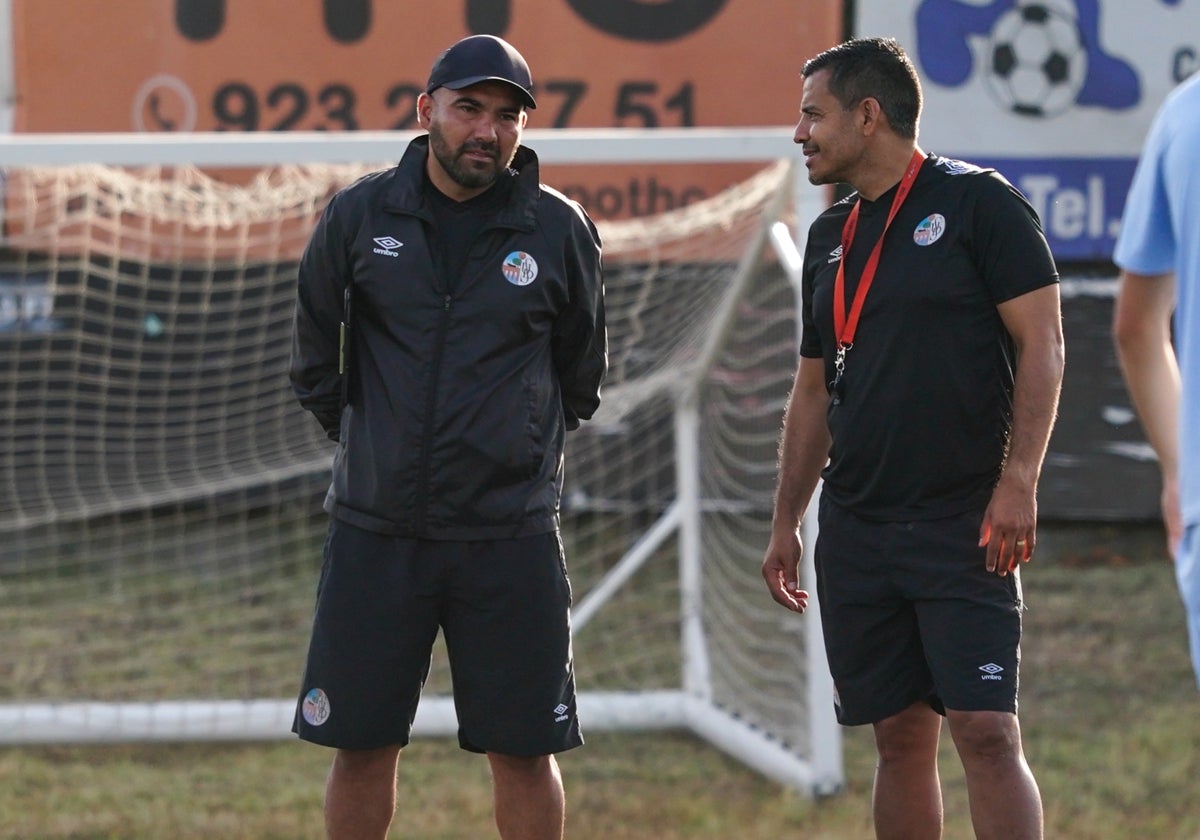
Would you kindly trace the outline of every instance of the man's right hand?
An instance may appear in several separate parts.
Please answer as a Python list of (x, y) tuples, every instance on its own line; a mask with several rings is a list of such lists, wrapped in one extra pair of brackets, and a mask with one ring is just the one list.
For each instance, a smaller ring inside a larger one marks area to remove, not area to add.
[(802, 546), (797, 530), (788, 533), (773, 535), (762, 565), (762, 574), (773, 599), (782, 606), (797, 613), (804, 613), (808, 604), (808, 592), (799, 589), (798, 578), (799, 563), (802, 551)]

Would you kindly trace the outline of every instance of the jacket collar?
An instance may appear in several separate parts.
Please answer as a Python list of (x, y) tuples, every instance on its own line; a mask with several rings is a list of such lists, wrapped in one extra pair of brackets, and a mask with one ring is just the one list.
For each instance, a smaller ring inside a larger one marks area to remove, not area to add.
[[(424, 170), (428, 153), (429, 135), (421, 135), (410, 142), (393, 172), (384, 200), (384, 210), (391, 212), (414, 214), (427, 219), (432, 217), (423, 188), (427, 182)], [(513, 182), (511, 199), (496, 219), (495, 225), (527, 229), (535, 227), (537, 202), (541, 192), (538, 157), (533, 150), (522, 145), (518, 149), (510, 167), (517, 173)]]

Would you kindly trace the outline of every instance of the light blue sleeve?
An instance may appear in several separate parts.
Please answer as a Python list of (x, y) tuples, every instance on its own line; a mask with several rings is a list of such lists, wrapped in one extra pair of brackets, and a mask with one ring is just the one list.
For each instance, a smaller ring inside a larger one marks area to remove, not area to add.
[(1120, 268), (1142, 274), (1157, 274), (1170, 272), (1175, 266), (1176, 244), (1164, 174), (1163, 164), (1170, 134), (1164, 108), (1156, 117), (1138, 162), (1124, 208), (1121, 225), (1112, 260)]

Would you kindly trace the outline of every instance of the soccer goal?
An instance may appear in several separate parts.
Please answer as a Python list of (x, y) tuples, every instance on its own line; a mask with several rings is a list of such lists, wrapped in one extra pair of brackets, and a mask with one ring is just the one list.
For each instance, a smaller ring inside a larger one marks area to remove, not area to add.
[[(286, 377), (296, 263), (312, 224), (334, 190), (397, 157), (409, 135), (368, 132), (342, 135), (79, 135), (0, 138), (3, 194), (0, 245), (0, 632), (0, 743), (288, 738), (309, 627), (326, 521), (320, 506), (329, 476), (331, 445), (293, 399)], [(598, 415), (569, 437), (562, 525), (573, 589), (580, 718), (586, 731), (688, 729), (773, 779), (811, 794), (834, 793), (843, 782), (841, 743), (815, 608), (798, 617), (771, 602), (758, 570), (769, 536), (779, 428), (796, 361), (799, 258), (793, 241), (828, 199), (803, 179), (786, 129), (651, 130), (530, 130), (525, 138), (546, 163), (757, 162), (755, 175), (715, 196), (655, 217), (602, 224), (612, 367)], [(438, 649), (416, 721), (416, 735), (451, 735), (456, 727), (445, 656)]]

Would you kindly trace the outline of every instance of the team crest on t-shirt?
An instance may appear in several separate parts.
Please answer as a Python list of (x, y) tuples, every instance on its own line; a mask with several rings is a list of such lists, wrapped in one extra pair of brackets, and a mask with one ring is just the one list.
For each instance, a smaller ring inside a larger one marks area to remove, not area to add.
[(934, 213), (922, 220), (915, 229), (912, 240), (919, 246), (928, 246), (940, 239), (946, 228), (946, 219), (940, 214)]
[(536, 279), (538, 272), (538, 266), (536, 260), (526, 252), (520, 251), (513, 251), (505, 258), (502, 264), (502, 272), (507, 281), (517, 286), (527, 286)]

